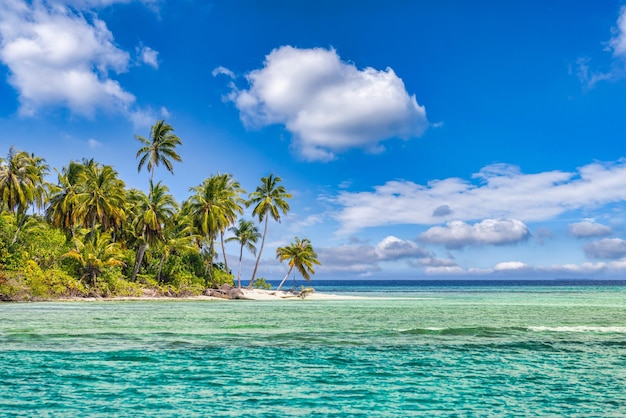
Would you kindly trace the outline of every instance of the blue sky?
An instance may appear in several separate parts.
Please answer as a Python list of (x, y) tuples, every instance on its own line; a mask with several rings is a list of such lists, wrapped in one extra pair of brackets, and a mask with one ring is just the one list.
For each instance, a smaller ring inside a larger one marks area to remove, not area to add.
[[(275, 247), (291, 242), (294, 236), (310, 238), (322, 263), (315, 278), (622, 278), (626, 272), (626, 116), (626, 6), (621, 2), (512, 1), (494, 5), (492, 1), (366, 1), (362, 2), (102, 0), (4, 0), (0, 7), (0, 152), (7, 153), (10, 146), (42, 156), (56, 169), (85, 157), (114, 166), (128, 186), (146, 190), (148, 173), (137, 173), (135, 133), (148, 137), (151, 124), (164, 117), (183, 141), (174, 177), (162, 169), (156, 172), (180, 202), (189, 196), (189, 189), (216, 172), (231, 172), (248, 192), (254, 191), (262, 176), (277, 174), (294, 197), (289, 214), (271, 227), (260, 276), (279, 279), (286, 268), (274, 260)], [(235, 260), (237, 248), (228, 248)]]

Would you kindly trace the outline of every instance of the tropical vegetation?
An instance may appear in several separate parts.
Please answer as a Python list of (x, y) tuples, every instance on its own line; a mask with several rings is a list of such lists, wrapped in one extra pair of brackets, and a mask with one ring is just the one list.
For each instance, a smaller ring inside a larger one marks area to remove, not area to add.
[[(246, 192), (232, 175), (219, 173), (210, 176), (189, 190), (190, 196), (178, 203), (164, 182), (154, 182), (155, 169), (163, 165), (172, 175), (174, 163), (183, 162), (177, 150), (182, 143), (171, 126), (161, 119), (152, 127), (149, 138), (135, 136), (142, 144), (136, 155), (139, 172), (145, 166), (150, 174), (146, 191), (128, 188), (114, 167), (89, 159), (68, 162), (67, 166), (51, 171), (43, 158), (11, 146), (5, 158), (0, 158), (0, 300), (30, 300), (71, 297), (144, 296), (192, 296), (226, 284), (241, 286), (244, 252), (256, 258), (248, 287), (268, 288), (269, 284), (264, 279), (256, 277), (268, 231), (268, 218), (278, 221), (288, 213), (291, 194), (284, 189), (281, 178), (272, 174), (262, 178), (258, 187), (246, 197)], [(307, 281), (319, 262), (309, 240), (296, 238), (294, 243), (276, 250), (279, 261), (288, 261), (288, 277), (295, 268)], [(236, 279), (229, 266), (225, 246), (229, 242), (236, 242), (240, 248), (236, 267)], [(243, 218), (245, 208), (251, 208), (251, 215), (260, 223)], [(54, 182), (48, 177), (55, 173)], [(258, 231), (262, 222), (263, 232)]]

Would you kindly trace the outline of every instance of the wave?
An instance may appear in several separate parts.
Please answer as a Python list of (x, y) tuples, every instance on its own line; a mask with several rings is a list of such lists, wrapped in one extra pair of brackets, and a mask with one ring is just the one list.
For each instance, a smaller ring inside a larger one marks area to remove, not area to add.
[(603, 333), (626, 334), (626, 327), (616, 326), (594, 326), (580, 325), (578, 326), (538, 326), (516, 327), (448, 327), (440, 328), (436, 327), (418, 328), (402, 330), (398, 331), (402, 334), (418, 335), (461, 336), (494, 337), (516, 333), (539, 332), (568, 333)]
[(541, 326), (532, 326), (527, 328), (531, 331), (542, 332), (564, 332), (587, 333), (613, 333), (626, 334), (626, 327), (616, 326), (594, 326), (580, 325), (578, 326), (559, 326), (555, 327)]

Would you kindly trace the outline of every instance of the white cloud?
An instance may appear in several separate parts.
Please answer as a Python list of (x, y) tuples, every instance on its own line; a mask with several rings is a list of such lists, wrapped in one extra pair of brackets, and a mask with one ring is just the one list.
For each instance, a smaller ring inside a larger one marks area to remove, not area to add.
[(418, 244), (413, 241), (402, 240), (394, 236), (388, 236), (378, 243), (375, 248), (375, 252), (379, 260), (386, 261), (392, 261), (405, 258), (429, 258), (434, 256), (430, 252), (418, 246)]
[(601, 240), (588, 243), (583, 248), (587, 257), (591, 258), (614, 259), (619, 259), (626, 256), (626, 241), (616, 238), (606, 238)]
[(494, 266), (494, 271), (503, 272), (503, 271), (508, 272), (516, 272), (532, 270), (533, 268), (527, 264), (519, 261), (511, 261), (507, 262), (500, 262)]
[(416, 242), (404, 240), (393, 236), (387, 236), (374, 246), (366, 243), (355, 243), (333, 247), (320, 248), (317, 252), (318, 258), (321, 262), (320, 271), (327, 272), (347, 272), (365, 275), (380, 270), (379, 262), (406, 260), (412, 267), (418, 267), (434, 265), (440, 266), (452, 264), (444, 260), (436, 259), (431, 252), (419, 246)]
[(218, 66), (220, 67), (216, 67), (212, 72), (213, 77), (214, 76), (221, 75), (225, 75), (230, 78), (233, 79), (235, 78), (235, 74), (230, 70), (229, 69), (222, 66)]
[[(114, 44), (113, 36), (104, 22), (91, 14), (87, 17), (60, 1), (39, 1), (31, 3), (19, 0), (10, 0), (0, 3), (0, 59), (10, 70), (9, 83), (18, 91), (21, 115), (33, 115), (43, 108), (50, 106), (64, 106), (76, 114), (92, 116), (97, 109), (127, 113), (129, 106), (134, 103), (136, 97), (123, 89), (118, 82), (110, 78), (109, 72), (120, 73), (128, 69), (129, 55)], [(83, 2), (75, 2), (82, 7), (97, 3), (102, 4), (114, 2)]]
[(626, 5), (620, 9), (620, 14), (617, 21), (617, 26), (614, 30), (614, 35), (610, 41), (609, 44), (613, 52), (613, 56), (619, 57), (626, 58)]
[(596, 223), (592, 221), (587, 220), (569, 225), (570, 232), (576, 237), (579, 238), (598, 237), (610, 235), (613, 231), (608, 226)]
[[(626, 159), (610, 163), (594, 163), (581, 167), (575, 172), (549, 171), (536, 174), (524, 174), (517, 167), (499, 164), (485, 167), (473, 177), (475, 181), (471, 182), (456, 178), (432, 181), (423, 186), (409, 181), (390, 181), (380, 186), (376, 186), (372, 192), (357, 192), (341, 191), (335, 201), (341, 208), (335, 217), (342, 225), (339, 233), (350, 233), (364, 228), (397, 224), (408, 224), (431, 225), (453, 220), (506, 219), (518, 219), (524, 222), (549, 220), (569, 211), (594, 208), (605, 204), (626, 201)], [(437, 210), (446, 205), (450, 210)]]
[(486, 219), (481, 222), (471, 225), (461, 221), (450, 221), (445, 227), (436, 226), (429, 229), (420, 235), (420, 240), (430, 243), (438, 244), (442, 244), (449, 249), (458, 249), (466, 246), (479, 245), (503, 245), (516, 243), (528, 239), (530, 233), (524, 223), (518, 220), (512, 219), (503, 219), (499, 220), (491, 219)]
[(95, 139), (91, 138), (87, 141), (90, 148), (97, 148), (101, 146), (102, 144), (98, 141)]
[(626, 59), (626, 6), (622, 6), (617, 21), (617, 25), (612, 28), (613, 35), (608, 43), (608, 47), (604, 50), (611, 51), (614, 59), (609, 69), (602, 71), (595, 70), (590, 65), (590, 59), (586, 57), (580, 57), (576, 62), (576, 70), (575, 72), (579, 79), (586, 87), (591, 88), (597, 83), (601, 81), (613, 81), (624, 78), (626, 74), (624, 63)]
[(151, 48), (143, 45), (140, 45), (137, 49), (137, 53), (141, 61), (146, 64), (151, 66), (156, 69), (160, 68), (159, 67), (158, 58), (158, 52)]
[[(240, 112), (243, 121), (247, 126), (259, 127), (274, 124), (282, 124), (293, 136), (293, 147), (299, 155), (308, 160), (328, 161), (336, 158), (337, 153), (353, 148), (361, 148), (373, 153), (382, 151), (381, 142), (391, 138), (408, 139), (422, 135), (428, 125), (425, 108), (417, 104), (416, 97), (408, 94), (402, 81), (391, 68), (381, 71), (372, 68), (358, 69), (354, 65), (342, 61), (335, 51), (321, 48), (305, 49), (284, 46), (274, 50), (266, 56), (264, 67), (249, 73), (246, 77), (251, 87), (247, 90), (234, 90), (230, 96)], [(216, 73), (229, 74), (223, 67), (219, 67)]]

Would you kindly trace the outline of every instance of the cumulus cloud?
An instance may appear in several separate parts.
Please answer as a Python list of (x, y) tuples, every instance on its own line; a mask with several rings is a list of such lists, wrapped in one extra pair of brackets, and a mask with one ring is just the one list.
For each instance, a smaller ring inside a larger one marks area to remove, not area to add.
[[(308, 160), (328, 161), (336, 158), (336, 154), (354, 148), (360, 148), (372, 152), (382, 152), (381, 141), (393, 138), (408, 139), (422, 135), (428, 126), (425, 109), (417, 103), (415, 96), (408, 93), (402, 81), (390, 67), (382, 71), (371, 68), (358, 69), (355, 65), (342, 61), (334, 49), (300, 49), (289, 46), (284, 46), (274, 50), (266, 57), (263, 68), (251, 72), (246, 76), (250, 89), (233, 90), (230, 97), (240, 111), (241, 119), (247, 126), (258, 127), (281, 123), (292, 135), (292, 146), (300, 156)], [(214, 71), (223, 74), (229, 74), (219, 68)]]
[(583, 247), (586, 256), (590, 258), (611, 259), (618, 259), (626, 256), (626, 241), (616, 238), (606, 238), (601, 240), (588, 243)]
[(530, 232), (524, 223), (518, 220), (512, 219), (486, 219), (481, 222), (471, 225), (461, 221), (452, 221), (443, 226), (436, 226), (429, 229), (420, 235), (420, 240), (430, 243), (438, 244), (442, 244), (449, 249), (459, 249), (466, 246), (481, 245), (502, 245), (511, 244), (526, 240), (530, 236)]
[(21, 115), (33, 115), (42, 108), (55, 105), (66, 107), (76, 114), (92, 116), (97, 108), (127, 113), (130, 105), (134, 103), (136, 97), (123, 89), (119, 83), (110, 77), (110, 72), (119, 73), (127, 71), (130, 55), (116, 46), (111, 33), (104, 22), (92, 14), (85, 15), (76, 10), (96, 3), (109, 4), (114, 2), (77, 2), (68, 8), (67, 2), (44, 0), (30, 3), (20, 0), (11, 0), (0, 3), (0, 59), (9, 69), (9, 82), (18, 92)]
[(403, 240), (394, 236), (388, 236), (378, 243), (374, 249), (379, 260), (390, 261), (406, 258), (419, 258), (432, 257), (433, 255), (428, 251), (422, 248), (416, 243), (412, 241)]
[(348, 272), (364, 275), (380, 270), (379, 262), (406, 260), (411, 266), (418, 267), (433, 265), (452, 265), (444, 260), (436, 259), (433, 253), (419, 246), (415, 241), (403, 240), (394, 236), (387, 236), (374, 246), (370, 244), (357, 242), (346, 245), (322, 248), (317, 251), (319, 259), (322, 263), (319, 271), (330, 272)]
[(148, 65), (156, 69), (160, 68), (159, 67), (158, 58), (158, 52), (151, 48), (143, 45), (140, 45), (137, 49), (137, 53), (140, 59), (143, 63)]
[(573, 235), (578, 238), (582, 238), (597, 237), (606, 236), (612, 234), (612, 230), (608, 226), (596, 223), (592, 221), (586, 220), (581, 222), (575, 223), (569, 225), (569, 229), (572, 234)]
[[(518, 219), (524, 222), (549, 220), (569, 211), (594, 208), (602, 205), (626, 200), (626, 159), (610, 163), (594, 163), (581, 167), (576, 172), (550, 171), (533, 174), (524, 174), (518, 167), (502, 164), (487, 166), (473, 176), (473, 181), (452, 178), (432, 181), (423, 186), (410, 181), (390, 181), (380, 186), (376, 186), (373, 191), (360, 192), (340, 191), (335, 202), (341, 207), (335, 217), (342, 225), (338, 233), (350, 233), (364, 228), (397, 224), (435, 225), (446, 221), (459, 220), (464, 221), (484, 219)], [(452, 213), (441, 217), (441, 207), (446, 205), (453, 209)]]

